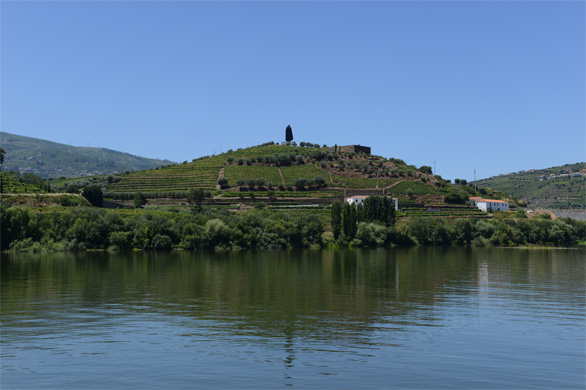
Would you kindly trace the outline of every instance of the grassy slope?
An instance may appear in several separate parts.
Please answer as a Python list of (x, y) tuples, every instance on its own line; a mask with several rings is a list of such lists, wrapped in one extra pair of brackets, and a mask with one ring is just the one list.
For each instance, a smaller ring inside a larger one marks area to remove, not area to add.
[(586, 177), (582, 176), (578, 178), (568, 177), (562, 177), (541, 181), (538, 178), (543, 175), (549, 176), (553, 174), (566, 173), (565, 170), (570, 169), (575, 172), (586, 168), (586, 163), (577, 163), (537, 170), (532, 172), (514, 173), (498, 176), (488, 179), (480, 180), (476, 182), (478, 186), (491, 188), (512, 195), (521, 199), (525, 199), (530, 207), (534, 208), (575, 209), (584, 208), (586, 203), (586, 188), (585, 190)]
[(145, 158), (107, 149), (84, 147), (74, 147), (49, 141), (0, 132), (1, 147), (6, 151), (4, 166), (5, 170), (31, 169), (27, 171), (43, 177), (76, 177), (82, 175), (121, 172), (129, 170), (141, 170), (170, 163), (169, 161)]
[[(400, 160), (386, 159), (379, 156), (365, 156), (342, 153), (336, 155), (332, 153), (321, 160), (316, 160), (316, 154), (328, 154), (324, 149), (305, 148), (281, 145), (267, 145), (229, 151), (220, 155), (203, 157), (187, 163), (124, 175), (119, 182), (108, 185), (108, 191), (117, 192), (154, 192), (163, 193), (184, 192), (191, 188), (199, 188), (215, 190), (217, 181), (222, 169), (224, 177), (229, 180), (229, 186), (235, 187), (238, 179), (264, 178), (267, 186), (270, 182), (275, 187), (283, 183), (288, 186), (293, 185), (296, 178), (314, 179), (319, 176), (324, 177), (328, 187), (308, 196), (321, 197), (337, 196), (331, 189), (338, 189), (337, 194), (344, 189), (375, 189), (377, 184), (376, 173), (379, 172), (379, 189), (387, 188), (388, 192), (397, 196), (404, 197), (409, 188), (416, 195), (431, 195), (440, 196), (437, 186), (439, 182), (436, 178), (418, 171), (416, 167), (410, 166)], [(287, 166), (265, 163), (266, 156), (273, 156), (289, 154), (295, 157), (302, 156), (303, 164), (293, 161)], [(239, 197), (228, 190), (224, 195), (232, 197)], [(259, 155), (263, 161), (259, 163)]]

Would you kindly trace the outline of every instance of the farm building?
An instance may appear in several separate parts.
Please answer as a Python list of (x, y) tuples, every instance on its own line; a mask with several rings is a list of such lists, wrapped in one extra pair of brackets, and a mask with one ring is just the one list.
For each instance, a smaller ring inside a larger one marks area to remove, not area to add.
[(481, 210), (488, 212), (489, 210), (494, 211), (509, 211), (509, 203), (501, 200), (482, 199), (478, 199), (476, 202), (476, 206)]
[(356, 195), (357, 196), (353, 196), (345, 198), (345, 201), (350, 204), (353, 205), (358, 205), (363, 203), (366, 198), (368, 198), (368, 196)]
[(348, 152), (363, 153), (369, 155), (371, 154), (371, 148), (367, 146), (355, 145), (349, 145), (345, 146), (329, 147), (326, 149), (329, 151), (335, 152), (336, 147), (338, 152)]
[[(345, 198), (345, 202), (346, 202), (352, 205), (359, 205), (363, 203), (366, 198), (368, 198), (368, 196), (362, 195), (356, 195), (349, 197)], [(394, 206), (394, 208), (397, 212), (399, 210), (398, 203), (398, 199), (396, 198), (391, 198), (393, 202)]]

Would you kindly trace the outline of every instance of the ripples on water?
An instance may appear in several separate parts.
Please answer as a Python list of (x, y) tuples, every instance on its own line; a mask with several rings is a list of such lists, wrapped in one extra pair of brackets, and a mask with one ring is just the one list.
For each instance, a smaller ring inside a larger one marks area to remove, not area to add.
[(294, 386), (304, 388), (503, 388), (536, 389), (585, 388), (584, 250), (536, 251), (489, 249), (485, 250), (416, 248), (403, 250), (312, 251), (147, 254), (111, 255), (106, 254), (10, 256), (2, 260), (2, 388), (91, 388), (95, 389), (206, 388), (269, 388)]

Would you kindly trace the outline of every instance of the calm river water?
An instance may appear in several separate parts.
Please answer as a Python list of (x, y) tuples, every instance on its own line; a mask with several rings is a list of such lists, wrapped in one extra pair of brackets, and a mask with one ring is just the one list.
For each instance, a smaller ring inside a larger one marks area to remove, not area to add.
[(456, 248), (412, 248), (408, 249), (200, 252), (110, 254), (106, 253), (1, 255), (1, 389), (143, 389), (222, 388), (318, 388), (585, 389), (585, 250), (468, 249)]

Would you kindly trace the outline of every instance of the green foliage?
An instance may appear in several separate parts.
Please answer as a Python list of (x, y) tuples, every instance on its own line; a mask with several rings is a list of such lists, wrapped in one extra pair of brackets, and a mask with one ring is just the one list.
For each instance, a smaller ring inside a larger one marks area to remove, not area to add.
[(451, 192), (447, 194), (446, 194), (444, 198), (445, 203), (450, 204), (466, 204), (468, 197), (467, 197), (455, 192)]
[(342, 208), (342, 225), (343, 231), (345, 238), (349, 240), (353, 239), (356, 233), (357, 227), (357, 217), (356, 206), (350, 204), (345, 202)]
[(427, 174), (432, 175), (432, 170), (431, 166), (421, 166), (419, 169), (420, 172)]
[(338, 239), (342, 230), (342, 207), (339, 202), (334, 202), (331, 207), (331, 222), (334, 239)]
[(356, 236), (358, 240), (360, 245), (364, 246), (375, 247), (380, 246), (384, 246), (387, 241), (388, 234), (385, 226), (375, 223), (360, 222), (357, 229)]
[(301, 177), (295, 179), (294, 186), (299, 190), (304, 190), (307, 184), (307, 179)]
[(395, 221), (395, 209), (394, 204), (391, 198), (385, 196), (373, 195), (365, 199), (358, 209), (358, 222), (376, 222), (384, 225), (385, 226), (392, 226)]
[(133, 202), (135, 208), (142, 208), (147, 202), (147, 198), (145, 194), (140, 192), (139, 192), (135, 194)]
[[(123, 250), (135, 249), (150, 250), (226, 248), (276, 248), (322, 246), (322, 236), (327, 220), (331, 218), (333, 227), (341, 224), (336, 241), (338, 245), (382, 246), (391, 245), (459, 245), (482, 246), (536, 245), (545, 246), (572, 246), (586, 237), (586, 223), (574, 220), (515, 219), (493, 220), (466, 219), (450, 220), (439, 218), (404, 218), (395, 224), (388, 226), (378, 221), (357, 220), (358, 210), (346, 203), (339, 214), (330, 210), (278, 210), (267, 209), (250, 211), (244, 214), (207, 210), (201, 213), (192, 213), (133, 210), (110, 210), (88, 207), (58, 208), (54, 210), (40, 209), (32, 211), (25, 207), (11, 207), (3, 203), (0, 207), (0, 245), (2, 250), (36, 251), (41, 250), (77, 250), (100, 249)], [(362, 209), (362, 218), (368, 214)]]
[(196, 209), (201, 209), (201, 203), (204, 201), (205, 197), (205, 193), (203, 189), (199, 188), (194, 188), (189, 191), (187, 195), (187, 200), (192, 206), (198, 208)]
[(98, 186), (94, 185), (88, 187), (83, 190), (82, 195), (83, 196), (95, 207), (102, 207), (103, 205), (103, 194), (102, 189)]

